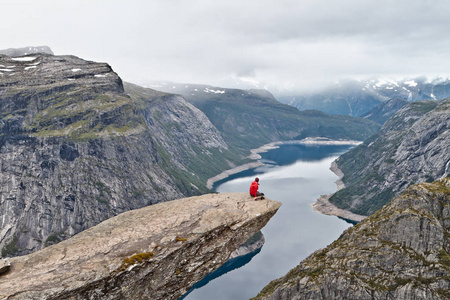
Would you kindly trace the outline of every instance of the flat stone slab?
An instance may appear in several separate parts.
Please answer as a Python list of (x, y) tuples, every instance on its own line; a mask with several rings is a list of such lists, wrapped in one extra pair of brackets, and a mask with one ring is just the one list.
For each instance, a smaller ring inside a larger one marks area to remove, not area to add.
[(178, 299), (196, 282), (226, 262), (232, 252), (264, 226), (280, 207), (281, 203), (268, 199), (256, 201), (246, 193), (227, 193), (223, 194), (210, 194), (170, 201), (123, 213), (57, 244), (26, 256), (11, 258), (11, 270), (0, 277), (0, 299)]

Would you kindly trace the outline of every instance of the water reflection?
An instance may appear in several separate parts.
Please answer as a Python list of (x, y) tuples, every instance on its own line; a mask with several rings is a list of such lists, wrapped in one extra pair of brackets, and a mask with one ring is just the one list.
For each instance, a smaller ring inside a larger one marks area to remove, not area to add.
[(208, 283), (214, 279), (243, 266), (250, 262), (254, 256), (258, 254), (262, 250), (259, 247), (256, 251), (246, 254), (247, 255), (237, 257), (229, 260), (217, 270), (209, 274), (200, 281), (195, 284), (183, 297), (179, 298), (179, 300), (185, 299), (191, 292), (204, 286)]
[(272, 280), (282, 276), (313, 252), (328, 245), (338, 237), (350, 224), (338, 218), (323, 215), (313, 211), (311, 205), (320, 195), (332, 193), (336, 190), (335, 182), (338, 177), (329, 170), (332, 161), (339, 155), (349, 150), (352, 146), (334, 145), (311, 146), (290, 144), (261, 154), (263, 160), (267, 165), (236, 174), (215, 184), (214, 189), (219, 192), (248, 192), (249, 186), (256, 175), (260, 178), (260, 189), (269, 198), (284, 203), (277, 213), (262, 230), (266, 241), (259, 254), (253, 257), (251, 261), (232, 271), (221, 275), (200, 288), (195, 289), (184, 298), (188, 300), (231, 300), (248, 299), (255, 296), (260, 290)]

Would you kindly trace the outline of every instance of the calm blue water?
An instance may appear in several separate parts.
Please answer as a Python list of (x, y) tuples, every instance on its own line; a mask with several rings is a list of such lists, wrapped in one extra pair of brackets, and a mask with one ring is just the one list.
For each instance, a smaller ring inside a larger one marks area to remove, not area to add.
[(235, 263), (228, 268), (224, 268), (217, 274), (211, 277), (220, 276), (210, 281), (206, 280), (203, 286), (190, 292), (184, 299), (189, 300), (233, 300), (248, 299), (257, 295), (260, 290), (272, 280), (283, 276), (311, 253), (326, 246), (339, 237), (341, 233), (351, 225), (336, 217), (326, 216), (313, 211), (311, 205), (320, 195), (332, 193), (337, 190), (334, 182), (338, 179), (329, 169), (331, 162), (341, 154), (349, 150), (351, 146), (322, 145), (318, 146), (311, 146), (290, 144), (261, 154), (264, 166), (242, 172), (217, 183), (214, 187), (217, 192), (248, 192), (249, 187), (255, 176), (260, 177), (260, 189), (268, 198), (282, 202), (282, 206), (277, 213), (262, 230), (266, 241), (260, 252)]

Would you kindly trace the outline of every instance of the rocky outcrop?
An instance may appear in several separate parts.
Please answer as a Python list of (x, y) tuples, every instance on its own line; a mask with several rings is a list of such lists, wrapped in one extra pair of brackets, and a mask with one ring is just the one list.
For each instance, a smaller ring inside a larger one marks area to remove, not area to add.
[(362, 215), (370, 215), (390, 201), (408, 187), (414, 184), (426, 181), (431, 182), (448, 175), (450, 171), (450, 98), (442, 101), (430, 101), (414, 102), (405, 106), (386, 122), (380, 131), (362, 144), (339, 157), (336, 161), (338, 167), (344, 174), (343, 181), (346, 187), (335, 194), (328, 200), (338, 207)]
[(363, 299), (403, 299), (407, 300), (450, 299), (450, 177), (436, 182), (414, 185), (390, 203), (362, 222), (344, 232), (340, 238), (324, 249), (317, 251), (280, 279), (275, 280), (265, 287), (255, 299)]
[(30, 255), (12, 258), (10, 271), (0, 277), (0, 299), (173, 299), (177, 299), (187, 291), (193, 284), (225, 262), (233, 251), (265, 225), (282, 204), (270, 200), (254, 201), (245, 193), (237, 194), (211, 194), (166, 202), (121, 214), (56, 245), (51, 246)]
[(125, 92), (123, 82), (107, 63), (89, 62), (73, 56), (56, 56), (45, 54), (33, 54), (20, 57), (0, 56), (0, 246), (3, 256), (24, 255), (65, 239), (122, 212), (143, 207), (150, 204), (203, 193), (209, 190), (205, 186), (206, 179), (228, 168), (228, 162), (240, 157), (230, 153), (220, 134), (201, 112), (178, 96), (141, 88), (130, 96)]

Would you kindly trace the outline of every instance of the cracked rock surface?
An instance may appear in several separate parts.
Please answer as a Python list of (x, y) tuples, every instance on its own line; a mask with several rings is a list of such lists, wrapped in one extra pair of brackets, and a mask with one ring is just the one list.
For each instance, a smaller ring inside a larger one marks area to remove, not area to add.
[(166, 202), (123, 213), (105, 221), (62, 242), (26, 256), (11, 258), (11, 270), (0, 277), (0, 299), (178, 299), (196, 282), (225, 262), (232, 252), (262, 228), (277, 211), (281, 203), (270, 200), (255, 201), (245, 193), (228, 193), (224, 194), (210, 194)]

